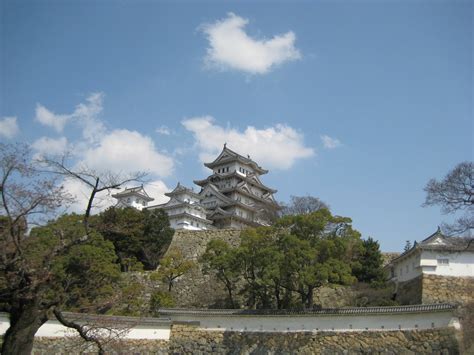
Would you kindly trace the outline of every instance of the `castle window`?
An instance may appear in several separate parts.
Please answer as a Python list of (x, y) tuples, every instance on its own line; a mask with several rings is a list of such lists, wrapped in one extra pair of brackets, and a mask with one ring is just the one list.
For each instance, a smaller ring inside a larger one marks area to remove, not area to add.
[(437, 259), (437, 264), (441, 266), (445, 266), (449, 265), (449, 259), (445, 258), (441, 258), (443, 259)]

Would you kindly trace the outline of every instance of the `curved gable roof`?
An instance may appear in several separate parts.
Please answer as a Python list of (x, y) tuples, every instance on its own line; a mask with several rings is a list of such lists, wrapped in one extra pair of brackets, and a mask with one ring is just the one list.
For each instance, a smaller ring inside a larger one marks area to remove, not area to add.
[(269, 171), (262, 168), (254, 161), (249, 156), (245, 157), (236, 152), (231, 150), (232, 149), (227, 148), (226, 144), (224, 144), (224, 148), (216, 159), (212, 162), (203, 164), (207, 167), (211, 169), (222, 164), (224, 164), (232, 162), (237, 161), (245, 165), (251, 166), (254, 170), (260, 174), (265, 174)]

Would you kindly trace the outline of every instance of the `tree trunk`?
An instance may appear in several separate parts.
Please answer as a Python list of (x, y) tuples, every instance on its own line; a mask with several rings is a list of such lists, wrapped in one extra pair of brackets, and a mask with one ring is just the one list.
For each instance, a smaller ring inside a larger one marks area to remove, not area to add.
[(226, 282), (226, 286), (228, 294), (230, 304), (231, 308), (235, 308), (235, 305), (233, 297), (232, 286), (230, 282)]
[(4, 336), (1, 353), (4, 355), (28, 355), (32, 352), (34, 337), (37, 331), (48, 319), (46, 311), (38, 308), (36, 304), (27, 304), (11, 310), (10, 314), (10, 326), (7, 330)]
[(307, 301), (307, 307), (308, 309), (312, 309), (313, 308), (314, 300), (313, 294), (314, 288), (315, 287), (310, 287), (308, 288)]
[(274, 287), (274, 293), (276, 301), (276, 308), (278, 309), (282, 309), (282, 306), (280, 294), (280, 288), (278, 284), (275, 284)]

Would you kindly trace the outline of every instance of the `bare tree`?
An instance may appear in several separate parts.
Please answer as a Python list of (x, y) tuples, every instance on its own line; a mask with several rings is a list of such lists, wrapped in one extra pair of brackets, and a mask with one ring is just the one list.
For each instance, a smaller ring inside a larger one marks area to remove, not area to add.
[(423, 205), (424, 207), (436, 205), (441, 207), (442, 214), (454, 214), (460, 211), (464, 211), (464, 215), (460, 217), (452, 224), (443, 224), (444, 232), (450, 235), (457, 234), (461, 234), (467, 231), (474, 229), (474, 163), (470, 162), (462, 162), (446, 175), (443, 180), (439, 181), (432, 179), (428, 182), (424, 189), (427, 193), (425, 201)]
[(290, 196), (290, 204), (280, 204), (283, 206), (280, 214), (284, 216), (285, 215), (291, 215), (308, 214), (316, 211), (322, 209), (329, 209), (329, 205), (319, 199), (319, 198), (307, 195), (308, 196)]
[(48, 168), (47, 172), (65, 177), (65, 178), (78, 180), (90, 189), (90, 193), (84, 217), (84, 226), (87, 232), (89, 227), (88, 222), (93, 207), (93, 203), (98, 193), (105, 191), (109, 192), (115, 189), (119, 189), (124, 185), (130, 182), (142, 181), (147, 174), (144, 172), (137, 172), (125, 175), (108, 171), (102, 173), (83, 165), (75, 169), (70, 168), (67, 163), (68, 155), (64, 155), (61, 159), (53, 159), (46, 157), (41, 158), (38, 162), (42, 165)]
[[(132, 174), (125, 177), (111, 173), (99, 174), (84, 167), (77, 170), (69, 169), (64, 160), (43, 159), (40, 163), (32, 161), (30, 149), (24, 145), (8, 145), (0, 143), (0, 309), (9, 313), (10, 326), (5, 333), (2, 346), (2, 354), (27, 354), (31, 352), (35, 333), (48, 319), (52, 310), (58, 320), (66, 326), (75, 328), (85, 340), (97, 342), (96, 338), (92, 339), (85, 331), (80, 331), (82, 326), (66, 320), (61, 315), (61, 308), (65, 303), (71, 284), (71, 280), (61, 281), (53, 269), (53, 264), (65, 257), (78, 246), (97, 236), (90, 231), (88, 222), (94, 199), (99, 192), (118, 188), (124, 183), (143, 178), (143, 173)], [(69, 226), (55, 229), (51, 237), (44, 243), (37, 237), (28, 235), (28, 225), (33, 222), (38, 223), (52, 217), (59, 207), (72, 201), (71, 197), (60, 184), (63, 178), (77, 179), (90, 187), (91, 191), (83, 220), (83, 232), (71, 233)], [(100, 354), (105, 353), (99, 346)]]

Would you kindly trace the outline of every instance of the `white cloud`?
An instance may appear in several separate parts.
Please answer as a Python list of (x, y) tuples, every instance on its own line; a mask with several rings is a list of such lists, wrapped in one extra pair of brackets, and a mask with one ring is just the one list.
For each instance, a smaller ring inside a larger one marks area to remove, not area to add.
[(263, 166), (268, 168), (285, 170), (291, 168), (298, 159), (308, 158), (314, 155), (315, 151), (311, 148), (304, 145), (303, 139), (303, 135), (291, 127), (283, 124), (278, 124), (273, 127), (262, 129), (258, 129), (249, 125), (243, 132), (230, 127), (224, 128), (214, 123), (214, 119), (210, 116), (204, 116), (187, 119), (181, 122), (185, 128), (194, 134), (195, 139), (201, 161), (206, 162), (212, 161), (221, 150), (224, 142), (226, 142), (230, 148), (243, 155), (250, 154), (253, 159)]
[(163, 177), (171, 174), (173, 170), (174, 164), (173, 159), (157, 151), (153, 141), (150, 137), (140, 134), (139, 132), (122, 129), (113, 131), (104, 135), (98, 143), (98, 144), (86, 149), (83, 156), (82, 163), (93, 169), (100, 171), (109, 170), (117, 173), (121, 172), (146, 171), (154, 175)]
[(72, 116), (82, 129), (82, 136), (89, 142), (97, 142), (105, 134), (106, 130), (104, 123), (99, 116), (103, 110), (103, 103), (104, 93), (93, 93), (86, 98), (87, 102), (78, 104), (73, 112)]
[(81, 103), (76, 106), (74, 111), (70, 114), (57, 114), (38, 103), (36, 107), (36, 113), (35, 120), (46, 126), (52, 127), (58, 132), (63, 132), (65, 125), (69, 122), (75, 122), (81, 128), (83, 137), (89, 142), (97, 142), (105, 132), (105, 127), (99, 116), (103, 109), (103, 93), (93, 93), (86, 98), (86, 103)]
[(164, 203), (168, 201), (170, 197), (168, 197), (163, 194), (170, 191), (170, 190), (163, 181), (159, 180), (155, 180), (148, 183), (144, 184), (144, 188), (147, 193), (150, 197), (154, 198), (155, 200), (150, 202), (149, 204), (151, 205), (155, 205)]
[(67, 151), (68, 144), (67, 139), (63, 137), (56, 139), (51, 138), (47, 137), (41, 137), (31, 144), (32, 148), (36, 150), (37, 153), (41, 155), (45, 154), (52, 155), (60, 155)]
[(0, 121), (0, 136), (2, 136), (8, 139), (10, 139), (17, 135), (19, 132), (19, 128), (17, 122), (17, 118), (15, 117), (3, 117)]
[(71, 117), (70, 115), (59, 115), (49, 110), (45, 107), (38, 103), (35, 111), (36, 113), (35, 120), (46, 126), (52, 127), (58, 132), (62, 132), (67, 122)]
[[(78, 213), (85, 213), (86, 208), (90, 197), (91, 188), (86, 185), (79, 180), (70, 178), (63, 181), (63, 186), (66, 191), (74, 198), (74, 202), (69, 206), (68, 211)], [(92, 212), (95, 213), (102, 211), (108, 207), (113, 205), (117, 202), (111, 195), (108, 191), (103, 191), (94, 196), (94, 202)]]
[(321, 138), (324, 148), (329, 149), (333, 149), (338, 147), (342, 145), (342, 143), (338, 139), (325, 135), (323, 135), (319, 138)]
[(163, 125), (162, 126), (156, 129), (156, 133), (163, 135), (170, 135), (171, 133), (171, 131), (167, 126)]
[[(165, 153), (159, 152), (151, 138), (138, 132), (122, 129), (108, 131), (100, 116), (103, 110), (104, 93), (93, 93), (87, 97), (85, 102), (78, 104), (70, 114), (58, 115), (38, 104), (37, 111), (42, 119), (41, 123), (62, 131), (66, 123), (74, 124), (80, 129), (81, 135), (78, 140), (70, 142), (64, 137), (57, 139), (45, 137), (40, 138), (31, 145), (39, 154), (59, 154), (68, 149), (73, 153), (73, 164), (75, 169), (88, 168), (100, 174), (109, 172), (126, 175), (137, 171), (150, 173), (147, 177), (155, 180), (145, 187), (148, 193), (155, 198), (154, 204), (164, 202), (168, 198), (163, 194), (169, 190), (163, 181), (158, 179), (169, 175), (173, 172), (175, 161)], [(70, 211), (83, 213), (86, 207), (90, 193), (90, 187), (77, 180), (65, 179), (63, 183), (66, 190), (77, 199), (70, 207)], [(93, 210), (94, 214), (117, 202), (106, 190), (97, 196)], [(132, 181), (130, 186), (134, 186)]]
[(276, 35), (269, 39), (255, 39), (249, 36), (244, 30), (249, 20), (236, 15), (230, 12), (226, 18), (211, 24), (205, 24), (200, 27), (207, 37), (209, 44), (205, 61), (208, 65), (224, 69), (233, 69), (242, 71), (252, 74), (264, 74), (268, 72), (276, 66), (285, 62), (300, 59), (301, 55), (299, 51), (295, 46), (296, 35), (291, 31), (281, 35)]

